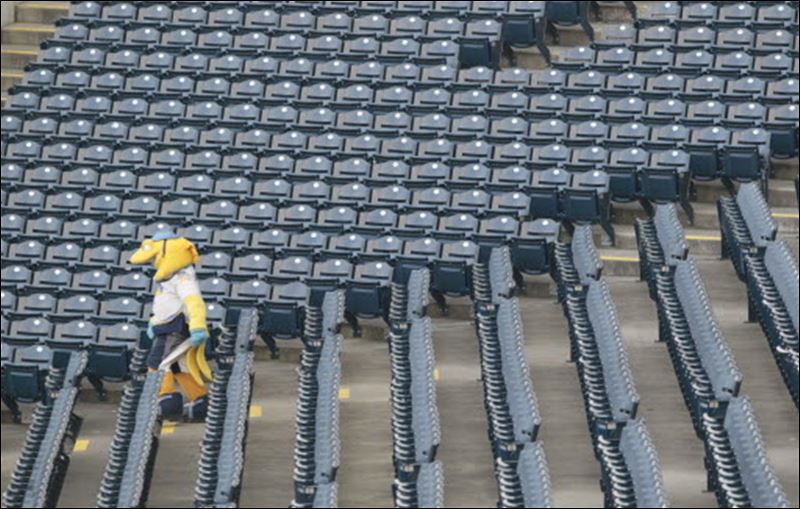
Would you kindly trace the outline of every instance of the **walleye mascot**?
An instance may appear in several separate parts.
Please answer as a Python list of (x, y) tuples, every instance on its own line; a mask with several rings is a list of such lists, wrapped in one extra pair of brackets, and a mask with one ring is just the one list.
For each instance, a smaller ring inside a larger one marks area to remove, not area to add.
[(209, 336), (206, 320), (206, 307), (200, 291), (194, 267), (199, 260), (199, 254), (193, 243), (169, 230), (160, 230), (149, 239), (144, 240), (138, 250), (131, 255), (129, 263), (140, 265), (151, 263), (156, 271), (153, 278), (157, 286), (155, 291), (147, 333), (152, 342), (146, 363), (150, 370), (157, 370), (166, 359), (175, 358), (167, 367), (159, 396), (159, 404), (162, 417), (170, 420), (204, 421), (208, 403), (208, 383), (213, 378), (205, 356), (206, 342)]

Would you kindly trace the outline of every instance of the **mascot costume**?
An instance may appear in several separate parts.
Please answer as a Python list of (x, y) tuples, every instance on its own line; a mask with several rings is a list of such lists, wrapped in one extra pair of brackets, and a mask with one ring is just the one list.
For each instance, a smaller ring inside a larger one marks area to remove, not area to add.
[(174, 420), (204, 421), (208, 403), (208, 383), (213, 378), (205, 356), (206, 342), (209, 336), (206, 320), (206, 307), (201, 295), (194, 267), (199, 260), (199, 254), (193, 243), (167, 230), (157, 231), (150, 239), (144, 240), (138, 250), (131, 255), (129, 262), (138, 265), (152, 263), (156, 271), (153, 277), (156, 287), (147, 333), (152, 342), (147, 361), (149, 370), (157, 370), (172, 351), (185, 350), (183, 354), (167, 367), (159, 397), (159, 404), (162, 418)]

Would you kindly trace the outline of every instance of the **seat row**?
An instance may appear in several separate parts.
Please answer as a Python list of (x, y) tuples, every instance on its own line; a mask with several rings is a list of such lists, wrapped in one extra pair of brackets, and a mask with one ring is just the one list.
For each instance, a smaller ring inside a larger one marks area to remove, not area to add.
[[(499, 127), (502, 117), (521, 117), (534, 125), (539, 121), (558, 118), (575, 124), (591, 120), (613, 123), (640, 122), (652, 125), (674, 122), (697, 126), (722, 125), (733, 127), (755, 127), (767, 124), (796, 124), (796, 104), (786, 104), (797, 100), (796, 79), (790, 78), (774, 82), (767, 97), (773, 104), (766, 107), (752, 100), (757, 91), (748, 90), (731, 102), (722, 95), (727, 84), (713, 76), (706, 76), (687, 85), (684, 92), (664, 92), (666, 98), (649, 100), (636, 96), (636, 88), (619, 90), (616, 96), (603, 86), (604, 75), (591, 71), (575, 75), (571, 82), (580, 87), (561, 90), (570, 94), (518, 91), (495, 91), (472, 87), (449, 90), (439, 86), (409, 88), (401, 85), (374, 87), (365, 84), (341, 85), (319, 83), (302, 86), (288, 80), (266, 85), (251, 79), (232, 84), (218, 77), (199, 84), (199, 95), (188, 92), (158, 92), (163, 87), (169, 89), (172, 82), (151, 78), (144, 81), (152, 92), (127, 88), (119, 78), (119, 90), (85, 87), (83, 93), (61, 88), (48, 95), (39, 95), (35, 87), (17, 87), (9, 97), (3, 134), (17, 132), (24, 116), (31, 117), (33, 112), (52, 117), (64, 112), (63, 123), (72, 128), (62, 135), (91, 136), (92, 115), (101, 115), (101, 123), (119, 121), (119, 129), (103, 134), (107, 137), (118, 137), (120, 129), (132, 124), (163, 124), (171, 120), (188, 121), (187, 126), (203, 131), (202, 122), (220, 123), (235, 130), (261, 129), (274, 132), (276, 127), (297, 126), (312, 134), (326, 128), (351, 133), (375, 130), (376, 134), (405, 132), (409, 134), (439, 132), (473, 136), (485, 133), (499, 137), (508, 136), (503, 129), (493, 131), (489, 123), (493, 118)], [(43, 123), (29, 125), (24, 132), (57, 135), (55, 118)], [(524, 137), (534, 135), (520, 125), (510, 125), (512, 135)], [(417, 117), (435, 121), (431, 127), (420, 126)], [(149, 141), (161, 132), (139, 133)], [(228, 96), (230, 88), (232, 100), (207, 100)], [(188, 78), (183, 86), (192, 87)]]
[(581, 46), (566, 50), (559, 61), (552, 64), (555, 68), (565, 70), (603, 70), (611, 72), (629, 71), (647, 73), (659, 73), (668, 72), (690, 77), (705, 74), (710, 70), (714, 73), (725, 74), (731, 77), (752, 76), (767, 79), (779, 79), (797, 75), (800, 64), (797, 58), (776, 48), (769, 54), (753, 55), (733, 49), (726, 53), (717, 53), (707, 50), (701, 49), (684, 52), (667, 48), (638, 49), (629, 47), (620, 47), (604, 49), (595, 49)]
[(760, 29), (752, 27), (738, 27), (732, 28), (713, 26), (676, 27), (668, 25), (652, 25), (646, 24), (637, 26), (627, 25), (620, 25), (605, 33), (603, 39), (597, 42), (598, 46), (634, 46), (644, 48), (670, 48), (678, 50), (710, 49), (719, 52), (740, 50), (753, 54), (766, 54), (778, 51), (798, 52), (798, 34), (787, 28), (767, 29)]
[[(428, 18), (415, 15), (387, 18), (380, 14), (354, 16), (342, 11), (320, 16), (302, 10), (281, 15), (269, 9), (251, 11), (244, 17), (240, 11), (229, 8), (210, 12), (210, 21), (179, 22), (148, 20), (86, 20), (78, 18), (68, 18), (60, 21), (54, 40), (81, 41), (143, 45), (176, 45), (180, 43), (197, 47), (230, 45), (232, 38), (234, 48), (257, 50), (283, 50), (282, 46), (270, 47), (269, 41), (288, 35), (311, 39), (358, 38), (421, 38), (449, 40), (464, 36), (498, 39), (502, 32), (502, 23), (491, 16), (475, 17), (466, 21), (455, 16)], [(192, 34), (192, 38), (187, 40), (186, 32)]]
[(216, 367), (213, 380), (209, 387), (208, 412), (198, 465), (198, 476), (195, 484), (194, 501), (196, 506), (227, 505), (238, 505), (244, 468), (244, 461), (253, 378), (253, 345), (258, 328), (258, 315), (254, 309), (242, 309), (234, 322), (237, 312), (226, 318), (228, 322), (219, 337), (216, 352)]
[(390, 385), (392, 420), (394, 480), (392, 490), (396, 507), (442, 507), (443, 487), (441, 480), (441, 464), (435, 460), (441, 437), (441, 433), (434, 378), (435, 363), (430, 319), (424, 316), (430, 288), (430, 274), (426, 269), (407, 272), (407, 280), (396, 277), (391, 286), (389, 310), (386, 317), (390, 328), (387, 337), (392, 373)]
[[(198, 2), (179, 9), (169, 5), (154, 3), (143, 7), (136, 2), (78, 2), (71, 7), (70, 16), (78, 18), (151, 21), (181, 23), (197, 23), (240, 24), (249, 15), (256, 19), (267, 16), (262, 13), (271, 11), (275, 15), (288, 15), (295, 12), (323, 14), (330, 13), (348, 13), (356, 15), (376, 14), (387, 15), (432, 15), (446, 13), (457, 15), (494, 15), (506, 13), (538, 13), (544, 11), (544, 2), (537, 1), (457, 0), (436, 1), (428, 0), (365, 0), (333, 0), (329, 1), (310, 1), (300, 4), (288, 1), (271, 2), (269, 8), (263, 9), (256, 5), (248, 5), (241, 2)], [(576, 4), (579, 2), (563, 2), (567, 4)]]
[(722, 26), (744, 26), (767, 27), (793, 25), (798, 25), (798, 14), (795, 4), (791, 2), (711, 2), (666, 2), (655, 5), (650, 9), (641, 12), (637, 19), (643, 22), (663, 23), (670, 20), (681, 26), (691, 26), (710, 23)]
[(473, 298), (476, 331), (479, 341), (481, 367), (488, 432), (495, 461), (494, 466), (499, 498), (498, 507), (552, 507), (552, 502), (548, 467), (537, 438), (541, 420), (531, 381), (525, 353), (521, 319), (518, 302), (512, 297), (515, 286), (511, 252), (507, 249), (499, 248), (483, 252), (479, 261), (472, 268)]
[(146, 362), (147, 353), (150, 347), (149, 341), (144, 334), (142, 340), (136, 345), (130, 364), (130, 371), (132, 375), (122, 392), (122, 397), (117, 410), (117, 419), (101, 484), (97, 497), (97, 506), (108, 508), (122, 506), (136, 506), (144, 503), (148, 496), (150, 480), (153, 474), (162, 422), (159, 417), (159, 391), (163, 380), (164, 370), (147, 371)]
[(798, 404), (797, 360), (798, 356), (798, 282), (797, 264), (784, 240), (776, 240), (777, 229), (768, 205), (757, 185), (746, 184), (741, 186), (735, 196), (721, 198), (718, 203), (723, 256), (731, 259), (740, 279), (747, 284), (749, 307), (749, 320), (759, 322), (767, 338), (777, 365), (794, 400)]
[[(307, 148), (313, 152), (317, 145), (331, 143), (319, 135), (332, 134), (338, 138), (358, 132), (374, 136), (380, 140), (392, 133), (410, 136), (405, 143), (416, 143), (420, 158), (436, 156), (442, 149), (469, 138), (483, 138), (497, 145), (515, 141), (535, 146), (559, 143), (574, 147), (592, 145), (610, 148), (641, 146), (652, 150), (678, 148), (686, 144), (769, 144), (769, 131), (791, 128), (781, 115), (792, 111), (791, 106), (768, 108), (756, 103), (746, 103), (728, 108), (721, 121), (708, 125), (710, 117), (691, 107), (692, 119), (662, 117), (657, 124), (654, 118), (590, 120), (565, 119), (529, 120), (520, 116), (508, 116), (501, 119), (483, 115), (460, 116), (441, 113), (374, 113), (364, 110), (335, 111), (328, 108), (295, 108), (285, 106), (261, 110), (250, 106), (253, 111), (252, 120), (265, 122), (260, 126), (226, 121), (212, 129), (194, 122), (171, 122), (161, 119), (128, 122), (117, 120), (97, 121), (86, 118), (60, 120), (50, 115), (5, 114), (2, 118), (3, 135), (7, 144), (23, 143), (13, 148), (20, 157), (43, 157), (42, 144), (33, 140), (45, 137), (52, 143), (66, 142), (82, 163), (92, 165), (96, 160), (111, 157), (110, 162), (120, 165), (148, 164), (147, 152), (161, 146), (192, 152), (199, 149), (226, 147), (231, 154), (242, 151), (261, 152), (276, 140), (276, 151), (284, 142), (283, 131), (278, 130), (277, 121), (305, 139)], [(309, 176), (330, 174), (334, 163), (325, 156), (311, 156), (300, 168)], [(17, 181), (23, 168), (4, 166), (4, 177)], [(680, 115), (683, 105), (673, 100), (673, 115)], [(667, 102), (650, 109), (655, 116), (664, 112), (655, 108), (671, 105)], [(709, 114), (719, 103), (706, 104), (703, 110)], [(46, 182), (52, 182), (53, 174), (39, 176)], [(116, 150), (107, 145), (114, 143), (122, 145)], [(777, 156), (782, 153), (772, 144)]]
[(570, 243), (558, 244), (555, 249), (557, 264), (554, 274), (561, 303), (569, 324), (571, 344), (571, 360), (575, 363), (583, 394), (587, 419), (594, 449), (602, 470), (601, 483), (607, 506), (626, 507), (641, 507), (657, 501), (656, 506), (664, 506), (666, 502), (661, 471), (658, 465), (658, 457), (643, 422), (636, 419), (639, 397), (635, 388), (621, 334), (616, 312), (607, 281), (602, 278), (602, 264), (593, 241), (591, 226), (576, 228)]
[[(329, 507), (325, 505), (318, 506), (314, 503), (335, 503), (336, 476), (339, 465), (339, 410), (338, 397), (341, 372), (340, 354), (342, 337), (337, 331), (344, 312), (344, 296), (342, 292), (327, 292), (320, 301), (309, 305), (302, 339), (304, 344), (299, 371), (296, 423), (296, 436), (294, 452), (294, 496), (290, 507)], [(325, 494), (333, 489), (333, 493)]]
[[(45, 394), (34, 410), (20, 456), (11, 474), (11, 481), (3, 496), (3, 505), (7, 507), (54, 507), (57, 503), (69, 464), (69, 444), (75, 441), (80, 430), (82, 421), (73, 411), (88, 358), (86, 351), (55, 357), (44, 382)], [(20, 385), (31, 384), (40, 375), (29, 372), (25, 375), (25, 368), (38, 369), (38, 367), (20, 365), (12, 361), (3, 367), (3, 397), (6, 402), (6, 388)], [(20, 415), (16, 408), (12, 408), (16, 416)]]

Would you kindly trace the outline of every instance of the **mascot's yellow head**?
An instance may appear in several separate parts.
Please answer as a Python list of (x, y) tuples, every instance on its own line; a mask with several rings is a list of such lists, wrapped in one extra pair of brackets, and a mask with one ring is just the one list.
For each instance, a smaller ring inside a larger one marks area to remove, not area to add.
[(183, 237), (179, 237), (170, 230), (160, 230), (153, 235), (151, 239), (144, 240), (138, 250), (131, 255), (128, 263), (137, 264), (143, 264), (151, 262), (156, 269), (154, 278), (157, 282), (169, 279), (174, 273), (189, 265), (196, 264), (200, 258), (197, 250), (193, 243)]

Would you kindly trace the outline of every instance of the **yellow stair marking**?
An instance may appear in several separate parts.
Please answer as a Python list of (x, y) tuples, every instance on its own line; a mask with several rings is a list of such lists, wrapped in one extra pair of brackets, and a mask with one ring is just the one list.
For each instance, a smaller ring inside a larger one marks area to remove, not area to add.
[(435, 368), (433, 372), (433, 375), (434, 381), (439, 381), (440, 379), (440, 370), (437, 368)]
[(351, 392), (349, 388), (341, 388), (339, 389), (339, 393), (338, 395), (340, 400), (346, 400), (350, 399), (351, 395)]
[(792, 213), (773, 213), (772, 216), (776, 218), (800, 219), (800, 214)]
[(710, 241), (721, 241), (721, 237), (717, 236), (705, 235), (687, 235), (686, 238), (687, 240)]
[(80, 439), (75, 442), (73, 449), (73, 452), (84, 452), (88, 449), (90, 444), (90, 440), (86, 439)]
[(51, 33), (55, 33), (56, 29), (54, 26), (42, 24), (19, 24), (15, 23), (15, 24), (6, 25), (3, 29), (4, 30), (20, 32), (34, 32)]
[(601, 260), (604, 261), (630, 262), (638, 263), (640, 261), (639, 258), (634, 257), (616, 256), (601, 256)]
[(176, 428), (176, 424), (173, 422), (167, 421), (162, 425), (161, 434), (162, 436), (172, 434), (174, 433)]
[(20, 71), (12, 70), (7, 70), (3, 69), (0, 73), (0, 77), (7, 78), (15, 78), (22, 79), (24, 76), (24, 72)]
[(258, 418), (262, 417), (263, 413), (263, 407), (260, 405), (251, 405), (249, 412), (249, 417), (252, 418)]
[(8, 48), (0, 48), (0, 53), (7, 55), (15, 55), (36, 56), (39, 52), (35, 49)]
[(69, 11), (69, 4), (65, 2), (53, 2), (47, 3), (23, 2), (19, 4), (18, 3), (17, 7), (33, 9), (50, 10), (58, 10)]

